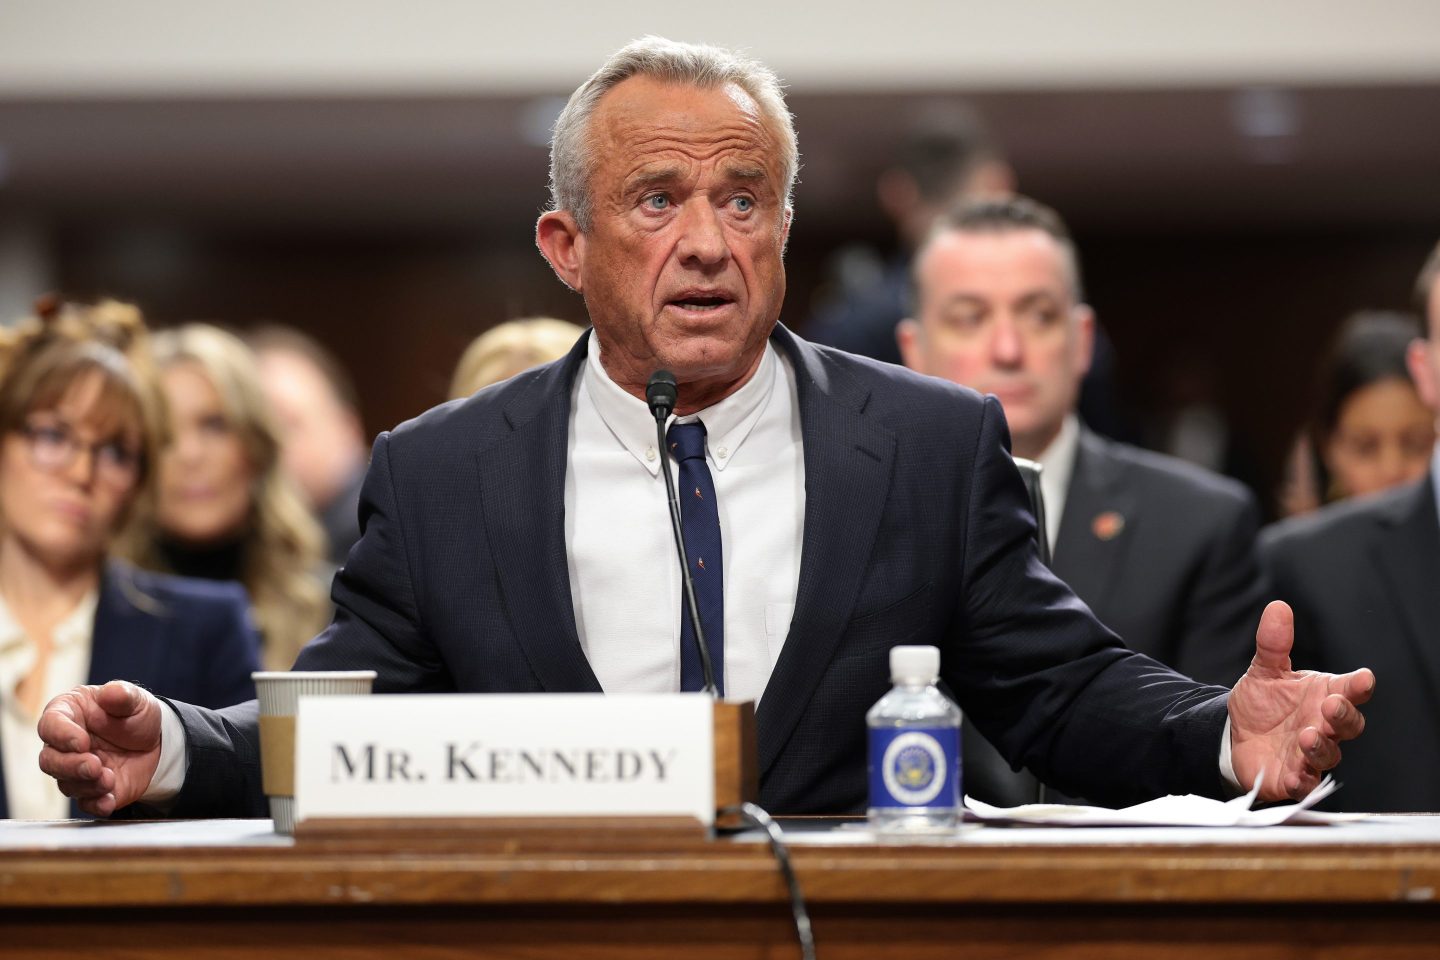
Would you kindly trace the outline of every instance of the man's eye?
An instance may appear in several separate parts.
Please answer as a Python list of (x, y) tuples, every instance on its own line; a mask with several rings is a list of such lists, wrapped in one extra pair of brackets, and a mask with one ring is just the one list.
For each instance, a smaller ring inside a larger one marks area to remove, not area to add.
[(747, 213), (754, 209), (754, 202), (752, 198), (743, 196), (733, 198), (732, 203), (737, 211), (743, 213)]
[(668, 208), (669, 204), (669, 198), (662, 194), (656, 194), (645, 197), (644, 205), (650, 209), (655, 210), (663, 210)]

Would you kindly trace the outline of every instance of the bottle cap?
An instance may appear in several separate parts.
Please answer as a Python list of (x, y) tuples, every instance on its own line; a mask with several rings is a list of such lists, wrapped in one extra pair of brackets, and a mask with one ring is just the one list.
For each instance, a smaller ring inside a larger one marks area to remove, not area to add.
[(898, 646), (891, 648), (889, 658), (892, 683), (923, 684), (932, 684), (938, 679), (940, 662), (940, 650), (934, 646)]

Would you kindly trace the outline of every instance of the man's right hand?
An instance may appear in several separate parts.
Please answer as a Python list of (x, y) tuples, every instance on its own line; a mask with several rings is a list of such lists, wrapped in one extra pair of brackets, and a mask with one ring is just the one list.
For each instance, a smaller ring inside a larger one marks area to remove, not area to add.
[(43, 711), (37, 729), (44, 744), (39, 759), (41, 770), (56, 779), (63, 794), (76, 799), (81, 811), (103, 817), (140, 799), (149, 787), (160, 761), (162, 705), (156, 697), (131, 683), (117, 680), (101, 685), (80, 686), (53, 699)]

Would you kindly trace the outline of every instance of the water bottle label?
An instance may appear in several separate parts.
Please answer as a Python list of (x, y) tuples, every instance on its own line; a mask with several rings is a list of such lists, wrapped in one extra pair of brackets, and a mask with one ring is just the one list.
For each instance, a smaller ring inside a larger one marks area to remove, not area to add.
[(959, 730), (953, 727), (931, 728), (887, 728), (870, 730), (870, 807), (912, 807), (945, 808), (958, 807), (960, 800)]

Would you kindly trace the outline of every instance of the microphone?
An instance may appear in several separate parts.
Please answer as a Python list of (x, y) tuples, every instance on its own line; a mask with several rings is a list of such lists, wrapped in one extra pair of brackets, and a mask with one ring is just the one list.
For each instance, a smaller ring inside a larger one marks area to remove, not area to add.
[(713, 666), (699, 614), (684, 539), (680, 507), (674, 479), (671, 475), (669, 449), (666, 439), (666, 423), (678, 400), (678, 385), (673, 372), (661, 369), (654, 372), (647, 382), (646, 397), (650, 410), (656, 421), (657, 441), (661, 459), (660, 468), (666, 487), (673, 534), (682, 573), (683, 597), (691, 621), (704, 682), (703, 690), (713, 697), (718, 697)]

